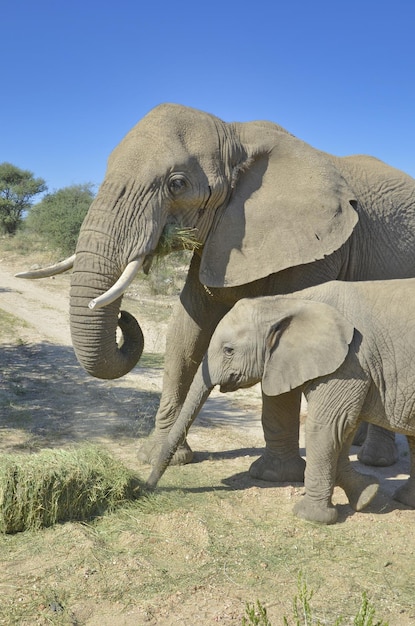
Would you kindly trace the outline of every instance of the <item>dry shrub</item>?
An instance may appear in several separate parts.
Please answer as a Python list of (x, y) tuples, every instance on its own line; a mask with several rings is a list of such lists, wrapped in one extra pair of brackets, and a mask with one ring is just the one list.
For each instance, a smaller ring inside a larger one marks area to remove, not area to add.
[(107, 452), (95, 446), (82, 446), (77, 448), (67, 449), (46, 450), (33, 454), (6, 454), (0, 456), (0, 532), (10, 533), (50, 526), (58, 522), (73, 520), (85, 520), (114, 509), (116, 505), (138, 497), (140, 492), (140, 481), (133, 473)]

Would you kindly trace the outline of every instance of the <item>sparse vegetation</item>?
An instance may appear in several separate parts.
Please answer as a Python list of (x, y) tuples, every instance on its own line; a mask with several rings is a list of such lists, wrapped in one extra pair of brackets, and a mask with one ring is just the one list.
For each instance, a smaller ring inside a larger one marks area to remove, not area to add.
[(199, 248), (200, 246), (195, 237), (195, 233), (194, 229), (175, 227), (177, 226), (171, 226), (165, 228), (157, 248), (153, 256), (152, 262), (148, 272), (147, 283), (153, 295), (178, 295), (183, 287), (191, 257), (193, 251)]
[(242, 626), (272, 626), (267, 616), (267, 610), (258, 599), (255, 604), (251, 605), (247, 602), (246, 609), (246, 615), (242, 619)]
[(56, 250), (53, 249), (44, 238), (34, 233), (22, 228), (13, 236), (4, 236), (0, 238), (0, 248), (2, 256), (10, 262), (15, 260), (22, 264), (26, 263), (28, 258), (30, 263), (37, 265), (51, 263), (56, 257)]
[(388, 622), (384, 622), (383, 620), (379, 620), (375, 618), (375, 608), (372, 604), (368, 599), (366, 592), (363, 592), (362, 599), (362, 603), (359, 609), (358, 613), (354, 619), (353, 626), (388, 626)]
[[(283, 621), (284, 626), (344, 626), (351, 621), (339, 615), (334, 621), (321, 620), (313, 615), (311, 600), (313, 596), (313, 590), (308, 590), (304, 575), (300, 572), (298, 578), (298, 593), (293, 600), (293, 614), (291, 619), (284, 616)], [(375, 608), (369, 601), (366, 592), (363, 592), (361, 604), (356, 615), (353, 619), (353, 626), (388, 626), (388, 623), (381, 620), (375, 620)], [(246, 607), (245, 615), (242, 619), (242, 626), (273, 626), (268, 618), (266, 608), (258, 599), (255, 604), (247, 604)]]

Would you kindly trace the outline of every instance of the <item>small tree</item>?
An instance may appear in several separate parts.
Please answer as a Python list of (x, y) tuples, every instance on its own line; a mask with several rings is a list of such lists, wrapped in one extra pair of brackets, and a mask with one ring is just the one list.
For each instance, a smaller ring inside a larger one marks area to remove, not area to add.
[(37, 204), (32, 207), (27, 219), (27, 225), (29, 229), (45, 238), (54, 248), (58, 249), (65, 255), (73, 253), (74, 251), (82, 222), (94, 198), (93, 184), (88, 183), (66, 187), (47, 195)]
[(47, 186), (42, 178), (34, 178), (33, 173), (27, 170), (23, 170), (7, 162), (0, 163), (0, 232), (5, 234), (14, 235), (22, 222), (24, 214), (31, 206), (33, 201), (34, 196), (47, 190)]

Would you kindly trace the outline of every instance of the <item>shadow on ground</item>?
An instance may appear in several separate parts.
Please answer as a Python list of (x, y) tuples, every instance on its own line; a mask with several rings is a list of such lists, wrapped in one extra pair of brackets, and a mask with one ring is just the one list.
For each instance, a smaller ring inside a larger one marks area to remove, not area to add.
[[(53, 446), (56, 440), (68, 439), (73, 442), (98, 439), (105, 436), (113, 439), (142, 437), (148, 435), (154, 424), (154, 418), (159, 402), (159, 392), (155, 390), (141, 390), (134, 385), (134, 374), (120, 382), (97, 380), (87, 375), (78, 364), (72, 348), (43, 342), (38, 344), (2, 344), (0, 350), (1, 359), (0, 374), (0, 427), (3, 431), (12, 429), (24, 431), (35, 439), (41, 439), (42, 447), (49, 442)], [(154, 370), (148, 369), (150, 380)]]
[[(47, 342), (35, 343), (1, 343), (0, 351), (0, 450), (6, 447), (19, 448), (33, 448), (58, 445), (83, 441), (99, 442), (105, 439), (135, 443), (137, 439), (147, 437), (152, 430), (159, 403), (163, 357), (159, 354), (145, 353), (139, 364), (125, 377), (112, 381), (95, 379), (86, 373), (79, 364), (71, 347)], [(197, 427), (210, 430), (223, 427), (244, 429), (261, 428), (258, 410), (248, 410), (231, 401), (229, 396), (221, 395), (209, 399), (195, 423)], [(253, 447), (241, 450), (213, 453), (214, 457), (257, 456), (259, 451)], [(17, 433), (23, 433), (25, 437), (17, 437)], [(200, 459), (206, 457), (202, 451)]]

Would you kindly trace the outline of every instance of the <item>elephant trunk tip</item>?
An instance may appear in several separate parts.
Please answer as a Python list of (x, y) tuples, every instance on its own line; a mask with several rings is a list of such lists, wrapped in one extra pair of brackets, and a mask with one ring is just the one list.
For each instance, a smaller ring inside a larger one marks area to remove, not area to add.
[(145, 489), (150, 492), (154, 491), (159, 481), (163, 475), (169, 464), (174, 452), (174, 450), (167, 456), (162, 454), (163, 458), (163, 461), (157, 462), (156, 466), (152, 469), (151, 473), (147, 480), (145, 484)]
[(161, 475), (157, 468), (154, 468), (146, 482), (145, 481), (144, 489), (149, 492), (153, 492), (155, 489), (161, 477)]
[(177, 448), (177, 442), (176, 438), (172, 438), (171, 433), (170, 433), (167, 440), (163, 445), (161, 449), (157, 460), (152, 470), (150, 475), (145, 484), (145, 488), (149, 491), (153, 491), (156, 487), (160, 479), (169, 465)]

